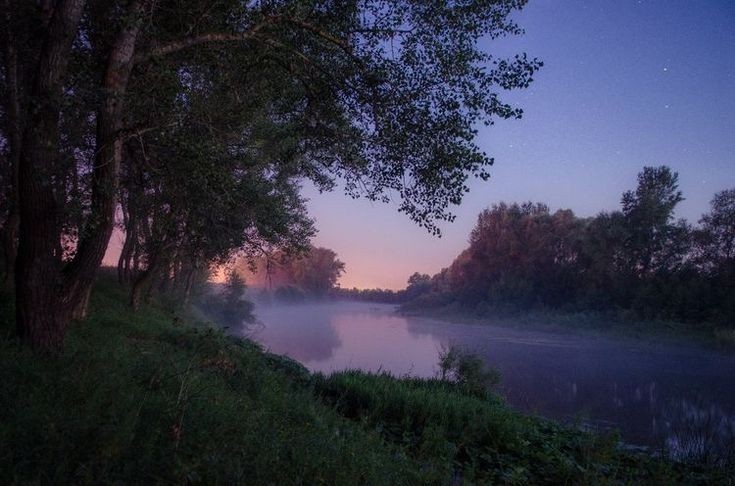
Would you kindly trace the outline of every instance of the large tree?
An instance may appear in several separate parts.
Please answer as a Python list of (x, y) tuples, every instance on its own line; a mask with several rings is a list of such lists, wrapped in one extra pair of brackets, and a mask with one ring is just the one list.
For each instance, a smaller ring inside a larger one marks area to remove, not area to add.
[(528, 202), (520, 205), (500, 203), (482, 211), (470, 235), (470, 245), (453, 263), (448, 272), (452, 288), (464, 300), (474, 303), (486, 301), (501, 305), (508, 304), (530, 306), (538, 303), (555, 306), (570, 298), (574, 284), (574, 271), (579, 252), (578, 242), (581, 224), (570, 210), (558, 210), (552, 214), (545, 204)]
[(638, 175), (638, 184), (635, 191), (626, 191), (622, 197), (621, 204), (627, 230), (626, 248), (629, 267), (637, 276), (645, 277), (672, 264), (668, 250), (673, 238), (677, 236), (677, 227), (673, 224), (674, 210), (683, 197), (678, 187), (678, 174), (665, 165), (657, 167), (645, 167)]
[(482, 311), (512, 307), (526, 309), (537, 307), (613, 311), (649, 319), (658, 318), (700, 321), (709, 320), (731, 325), (735, 314), (735, 289), (734, 284), (735, 267), (735, 190), (717, 192), (711, 202), (711, 210), (701, 218), (698, 229), (683, 220), (674, 221), (673, 211), (682, 198), (676, 174), (667, 167), (648, 168), (639, 173), (637, 189), (623, 193), (622, 211), (603, 212), (592, 218), (578, 218), (568, 209), (551, 213), (545, 204), (497, 204), (481, 212), (470, 236), (469, 247), (459, 254), (450, 267), (432, 277), (428, 295), (408, 304), (413, 306), (444, 305), (455, 303)]
[(241, 258), (236, 262), (235, 267), (239, 275), (256, 287), (272, 290), (289, 287), (309, 296), (316, 297), (324, 297), (329, 292), (334, 289), (340, 277), (345, 272), (345, 264), (339, 260), (336, 253), (330, 249), (319, 247), (310, 247), (296, 251), (287, 252), (279, 249), (271, 252), (266, 252), (253, 259), (246, 257)]
[[(87, 2), (83, 0), (45, 0), (29, 9), (28, 2), (7, 0), (4, 6), (5, 21), (14, 31), (33, 32), (33, 50), (18, 60), (18, 72), (28, 73), (26, 103), (21, 103), (22, 134), (19, 144), (17, 194), (20, 224), (16, 277), (17, 325), (21, 338), (40, 350), (60, 350), (71, 315), (87, 295), (113, 229), (125, 140), (131, 133), (154, 132), (168, 111), (165, 105), (151, 105), (143, 116), (134, 104), (148, 90), (160, 101), (160, 90), (174, 90), (169, 100), (181, 100), (183, 88), (193, 82), (192, 72), (227, 76), (236, 88), (230, 96), (263, 96), (251, 83), (253, 79), (293, 84), (281, 100), (309, 136), (293, 140), (301, 155), (289, 168), (293, 177), (311, 178), (321, 189), (329, 189), (341, 177), (348, 193), (382, 201), (399, 195), (401, 211), (436, 233), (436, 220), (453, 218), (448, 207), (461, 201), (468, 175), (487, 177), (492, 159), (474, 144), (477, 125), (501, 118), (521, 117), (521, 111), (500, 101), (498, 90), (527, 87), (541, 63), (524, 55), (501, 60), (480, 49), (478, 41), (521, 32), (508, 14), (524, 5), (524, 0), (433, 1), (323, 0), (190, 2), (138, 0)], [(72, 192), (60, 182), (69, 163), (64, 154), (71, 154), (82, 188)], [(74, 107), (84, 108), (75, 121), (91, 128), (74, 136), (63, 129)], [(72, 231), (64, 226), (66, 200), (81, 211)], [(59, 251), (59, 241), (72, 234), (72, 251)], [(143, 86), (135, 81), (146, 75), (160, 82)]]
[(716, 193), (710, 203), (710, 212), (703, 215), (699, 222), (701, 226), (698, 237), (702, 263), (708, 270), (732, 267), (735, 262), (735, 188)]

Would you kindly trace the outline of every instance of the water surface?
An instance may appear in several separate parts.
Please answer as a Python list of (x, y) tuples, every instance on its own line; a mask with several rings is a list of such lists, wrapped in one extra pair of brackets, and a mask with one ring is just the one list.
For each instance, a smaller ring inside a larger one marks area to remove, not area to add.
[(257, 307), (256, 312), (262, 325), (242, 331), (275, 353), (288, 355), (314, 371), (329, 372), (351, 368), (373, 371), (387, 371), (397, 376), (410, 375), (427, 377), (436, 375), (439, 349), (449, 344), (467, 347), (500, 371), (502, 378), (499, 390), (511, 406), (522, 411), (605, 430), (616, 428), (627, 442), (655, 446), (665, 441), (670, 447), (693, 435), (708, 435), (711, 441), (735, 436), (735, 355), (684, 345), (645, 343), (609, 337), (596, 337), (487, 325), (453, 323), (418, 317), (406, 317), (395, 314), (393, 306), (367, 303), (330, 303), (292, 306)]

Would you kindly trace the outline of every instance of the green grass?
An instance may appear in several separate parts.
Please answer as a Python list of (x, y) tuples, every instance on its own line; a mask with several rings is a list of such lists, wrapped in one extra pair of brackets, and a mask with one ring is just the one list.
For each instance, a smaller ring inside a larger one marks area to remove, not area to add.
[(89, 319), (72, 325), (63, 355), (55, 357), (37, 356), (13, 339), (12, 304), (6, 295), (0, 301), (0, 483), (95, 483), (399, 484), (469, 482), (541, 483), (724, 482), (725, 472), (699, 471), (620, 450), (613, 438), (601, 438), (512, 412), (497, 397), (477, 398), (448, 383), (435, 380), (402, 379), (356, 372), (340, 373), (332, 376), (312, 375), (293, 361), (266, 353), (250, 341), (231, 338), (187, 317), (154, 305), (133, 315), (125, 305), (124, 293), (110, 282), (96, 287)]
[(156, 482), (251, 483), (296, 483), (300, 477), (312, 482), (343, 483), (351, 482), (390, 483), (405, 479), (408, 469), (404, 461), (397, 460), (375, 433), (365, 432), (314, 399), (308, 388), (298, 385), (298, 374), (273, 366), (274, 360), (249, 342), (230, 339), (208, 328), (173, 324), (173, 314), (152, 307), (134, 316), (125, 308), (123, 294), (109, 287), (94, 294), (93, 313), (86, 322), (76, 324), (70, 333), (63, 357), (40, 358), (11, 340), (0, 340), (0, 380), (3, 384), (0, 413), (0, 484), (39, 481), (43, 483)]

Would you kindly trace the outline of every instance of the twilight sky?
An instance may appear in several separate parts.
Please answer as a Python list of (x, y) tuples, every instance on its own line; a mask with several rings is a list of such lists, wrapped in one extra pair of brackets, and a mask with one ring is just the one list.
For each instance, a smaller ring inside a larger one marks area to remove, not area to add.
[(524, 107), (524, 119), (500, 122), (479, 132), (478, 144), (496, 160), (489, 182), (471, 181), (471, 191), (455, 210), (456, 222), (443, 225), (443, 238), (433, 237), (396, 210), (397, 205), (350, 200), (339, 191), (322, 195), (306, 186), (311, 215), (316, 219), (319, 231), (314, 244), (334, 249), (348, 268), (340, 282), (343, 287), (402, 289), (413, 271), (432, 274), (449, 265), (464, 247), (478, 212), (497, 201), (544, 201), (553, 209), (570, 208), (583, 217), (618, 208), (621, 192), (635, 187), (637, 174), (644, 165), (668, 165), (680, 173), (680, 187), (685, 197), (676, 214), (695, 222), (706, 209), (714, 192), (735, 186), (735, 0), (530, 0), (529, 5), (514, 17), (526, 31), (525, 35), (487, 43), (494, 56), (524, 51), (546, 63), (530, 89), (505, 94), (505, 99)]

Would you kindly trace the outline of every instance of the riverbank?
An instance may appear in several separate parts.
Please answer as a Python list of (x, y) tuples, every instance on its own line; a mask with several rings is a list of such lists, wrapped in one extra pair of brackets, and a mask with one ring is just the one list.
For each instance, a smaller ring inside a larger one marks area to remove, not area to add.
[(57, 357), (41, 357), (20, 346), (12, 337), (12, 304), (6, 295), (0, 298), (0, 379), (3, 384), (0, 405), (0, 483), (192, 482), (211, 483), (291, 483), (368, 484), (449, 483), (455, 480), (510, 483), (623, 483), (726, 482), (726, 471), (669, 462), (622, 448), (613, 437), (603, 437), (572, 430), (547, 421), (513, 412), (496, 396), (478, 397), (455, 385), (437, 380), (403, 379), (354, 371), (327, 376), (310, 374), (296, 362), (267, 353), (251, 341), (229, 337), (185, 313), (155, 304), (133, 315), (126, 306), (124, 292), (110, 282), (94, 289), (91, 318), (72, 327), (64, 354)]
[(488, 325), (563, 333), (571, 333), (592, 336), (607, 336), (653, 343), (683, 344), (707, 347), (729, 352), (735, 352), (735, 329), (709, 323), (693, 324), (667, 320), (643, 320), (611, 313), (593, 312), (569, 312), (536, 310), (521, 312), (472, 312), (455, 305), (435, 307), (407, 306), (398, 307), (398, 314), (408, 316), (430, 318), (448, 322), (479, 325)]

